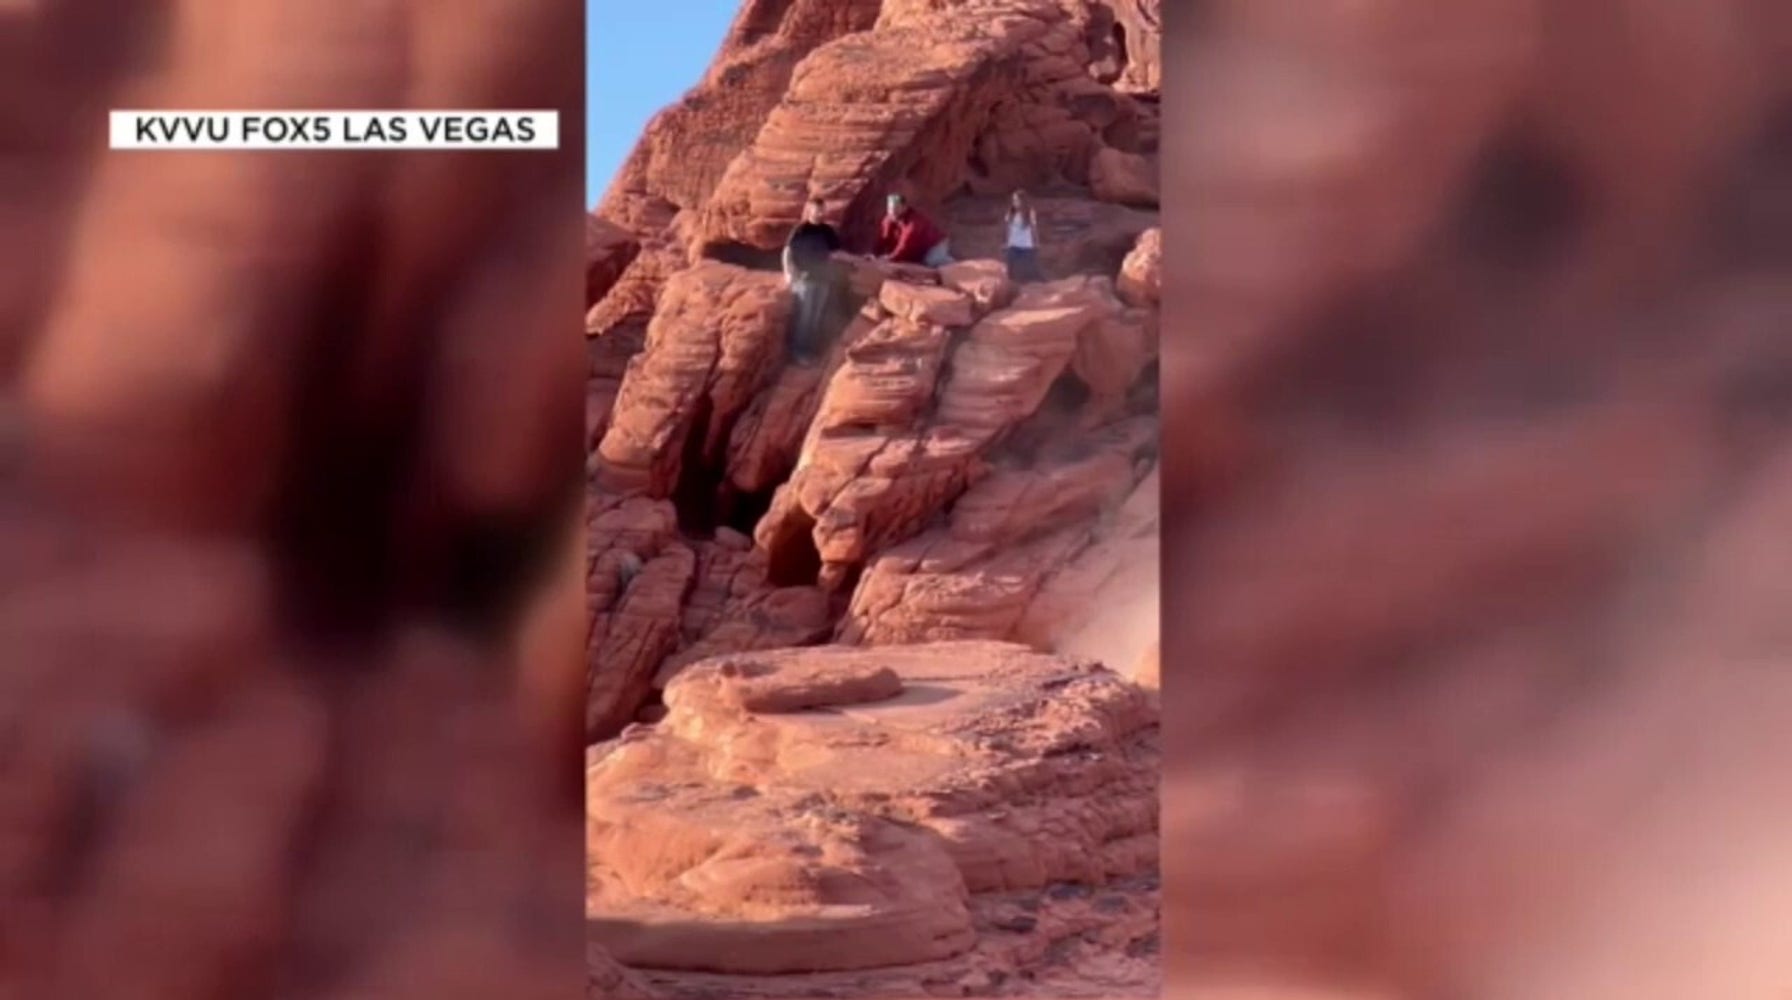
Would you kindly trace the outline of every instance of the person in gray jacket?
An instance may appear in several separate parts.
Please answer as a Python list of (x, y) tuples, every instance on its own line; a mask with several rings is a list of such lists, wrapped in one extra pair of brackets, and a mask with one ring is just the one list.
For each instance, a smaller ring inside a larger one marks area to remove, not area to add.
[(782, 264), (786, 282), (795, 299), (787, 345), (787, 355), (798, 363), (812, 363), (821, 356), (830, 333), (828, 328), (844, 295), (840, 273), (832, 255), (843, 247), (838, 232), (825, 221), (826, 203), (817, 196), (806, 203), (802, 220), (792, 231), (783, 249)]

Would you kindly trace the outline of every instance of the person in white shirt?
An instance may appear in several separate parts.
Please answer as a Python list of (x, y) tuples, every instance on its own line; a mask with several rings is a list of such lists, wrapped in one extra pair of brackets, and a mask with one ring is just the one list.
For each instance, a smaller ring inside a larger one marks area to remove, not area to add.
[(1019, 282), (1042, 281), (1043, 277), (1038, 260), (1038, 225), (1036, 213), (1024, 191), (1016, 190), (1012, 196), (1010, 207), (1005, 217), (1006, 231), (1006, 262), (1010, 277)]

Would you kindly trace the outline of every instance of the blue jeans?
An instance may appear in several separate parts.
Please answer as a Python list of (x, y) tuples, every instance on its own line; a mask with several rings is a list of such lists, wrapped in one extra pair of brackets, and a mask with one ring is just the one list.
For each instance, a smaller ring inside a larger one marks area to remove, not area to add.
[(1010, 278), (1020, 282), (1034, 282), (1043, 280), (1043, 274), (1039, 266), (1036, 248), (1007, 247), (1006, 262)]

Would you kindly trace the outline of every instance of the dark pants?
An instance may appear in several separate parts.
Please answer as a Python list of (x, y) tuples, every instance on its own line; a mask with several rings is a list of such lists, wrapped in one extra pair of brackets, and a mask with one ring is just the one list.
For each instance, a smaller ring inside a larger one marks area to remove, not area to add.
[(1038, 262), (1037, 250), (1033, 248), (1008, 247), (1006, 253), (1006, 262), (1010, 278), (1019, 282), (1034, 282), (1043, 281), (1044, 277)]
[(828, 342), (834, 331), (829, 330), (830, 320), (837, 312), (837, 300), (842, 293), (838, 274), (832, 264), (805, 271), (799, 271), (791, 281), (791, 288), (795, 301), (788, 332), (787, 353), (792, 360), (811, 361), (825, 353)]

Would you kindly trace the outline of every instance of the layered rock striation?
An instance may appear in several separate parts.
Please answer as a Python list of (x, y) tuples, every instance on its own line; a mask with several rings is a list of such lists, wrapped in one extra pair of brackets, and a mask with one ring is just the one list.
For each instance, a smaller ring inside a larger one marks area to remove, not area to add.
[[(1088, 895), (1087, 887), (1138, 883), (1156, 871), (1156, 722), (1145, 692), (1102, 667), (997, 643), (948, 643), (864, 649), (839, 646), (719, 657), (682, 673), (668, 688), (665, 720), (599, 749), (589, 770), (589, 906), (594, 941), (625, 963), (652, 970), (761, 974), (852, 972), (913, 966), (924, 979), (1002, 968), (1009, 977), (1050, 966), (1045, 953), (1081, 932), (1072, 920), (1021, 922), (1016, 913), (1049, 910), (1052, 898)], [(1151, 923), (1132, 920), (1133, 945), (1150, 938)]]
[(1158, 0), (1131, 0), (1115, 5), (1077, 0), (758, 0), (744, 5), (708, 74), (686, 97), (654, 120), (606, 194), (597, 213), (637, 239), (641, 250), (591, 320), (594, 332), (647, 322), (667, 278), (697, 257), (750, 258), (776, 249), (811, 195), (826, 199), (851, 238), (868, 241), (885, 192), (898, 189), (946, 224), (955, 245), (981, 255), (1001, 248), (1000, 212), (1010, 190), (1023, 186), (1038, 195), (1046, 263), (1063, 271), (1112, 270), (1155, 217), (1159, 79)]
[[(592, 656), (591, 736), (610, 737), (644, 708), (677, 665), (750, 645), (1021, 638), (1047, 649), (1058, 638), (1029, 607), (1052, 575), (1104, 540), (1122, 503), (1149, 475), (1155, 453), (1156, 276), (1161, 252), (1154, 203), (1157, 87), (1156, 5), (990, 0), (966, 3), (748, 4), (709, 73), (690, 94), (654, 121), (598, 209), (592, 271), (609, 284), (591, 308)], [(851, 241), (862, 246), (887, 191), (901, 191), (945, 224), (961, 263), (936, 271), (847, 260), (862, 308), (820, 368), (786, 366), (781, 342), (791, 303), (770, 262), (807, 196), (823, 196)], [(1000, 264), (1006, 193), (1020, 186), (1035, 196), (1047, 283), (1016, 287)]]
[[(1155, 700), (1130, 674), (1155, 682), (1158, 273), (1156, 4), (1037, 0), (766, 1), (746, 3), (706, 78), (651, 125), (594, 214), (589, 241), (589, 548), (592, 924), (598, 945), (670, 995), (787, 995), (786, 973), (836, 974), (824, 992), (949, 987), (981, 996), (1026, 987), (1130, 996), (1155, 984)], [(839, 257), (856, 311), (818, 364), (789, 364), (784, 345), (793, 305), (776, 254), (809, 197), (822, 197), (850, 247)], [(863, 259), (886, 193), (900, 192), (947, 229), (957, 262), (937, 270)], [(1002, 262), (1008, 195), (1024, 187), (1038, 209), (1044, 281), (1016, 283)], [(1058, 750), (1044, 731), (1080, 734)]]
[[(1087, 571), (1093, 551), (1126, 537), (1153, 541), (1156, 510), (1147, 482), (1156, 463), (1155, 400), (1147, 385), (1155, 353), (1154, 311), (1126, 304), (1105, 276), (1078, 276), (1016, 289), (993, 261), (952, 265), (930, 284), (885, 280), (819, 367), (785, 365), (782, 344), (790, 304), (777, 276), (707, 260), (675, 275), (618, 389), (593, 389), (592, 399), (611, 398), (591, 463), (592, 739), (609, 738), (631, 720), (679, 665), (710, 654), (817, 642), (882, 643), (962, 639), (1024, 639), (1048, 650), (1072, 619), (1047, 610), (1063, 603), (1063, 574), (1082, 569), (1077, 600), (1088, 607), (1113, 575)], [(1153, 600), (1154, 582), (1121, 595), (1130, 601)]]

